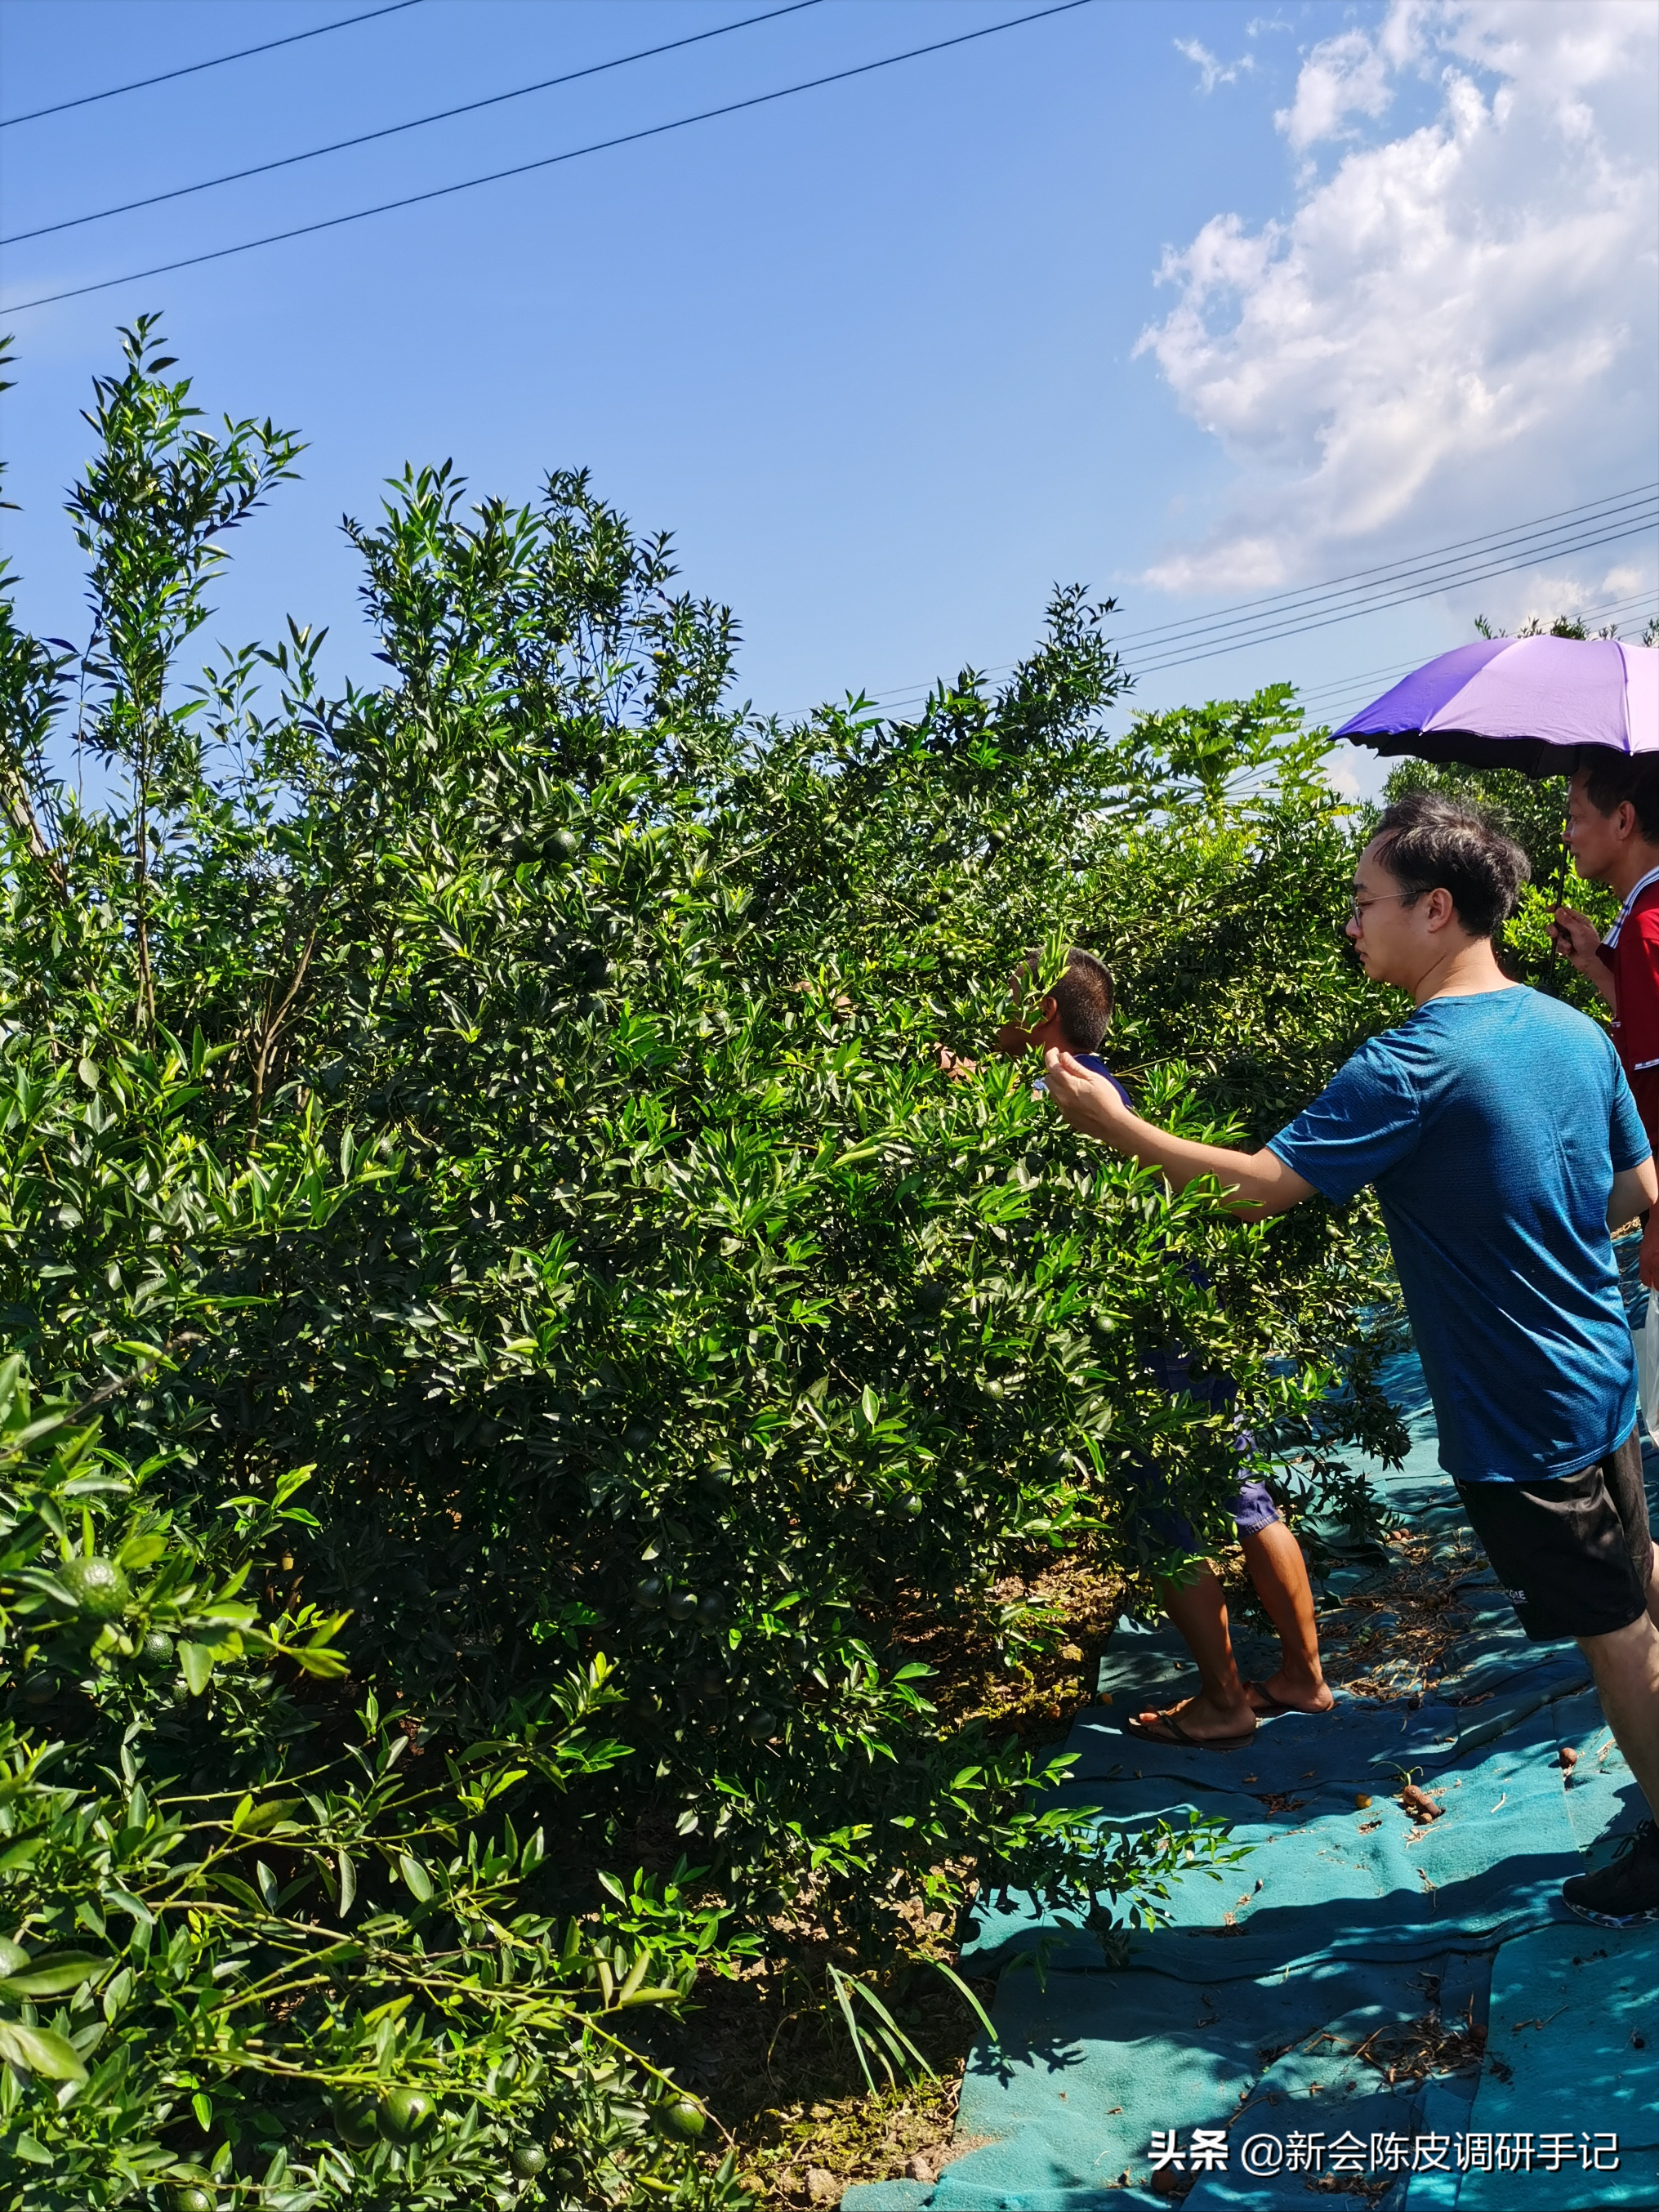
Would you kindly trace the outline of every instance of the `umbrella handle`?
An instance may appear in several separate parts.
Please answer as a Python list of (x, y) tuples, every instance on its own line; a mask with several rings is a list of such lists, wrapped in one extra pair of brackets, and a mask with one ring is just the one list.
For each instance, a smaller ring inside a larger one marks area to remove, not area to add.
[(1564, 902), (1565, 882), (1570, 848), (1567, 840), (1567, 829), (1571, 816), (1567, 807), (1564, 807), (1561, 836), (1559, 841), (1556, 866), (1550, 884), (1550, 896), (1552, 908), (1559, 907)]

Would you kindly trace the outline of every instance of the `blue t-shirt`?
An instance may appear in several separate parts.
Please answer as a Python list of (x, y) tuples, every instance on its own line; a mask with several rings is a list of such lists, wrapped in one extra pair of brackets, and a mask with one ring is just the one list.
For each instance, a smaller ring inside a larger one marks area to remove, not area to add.
[[(1125, 1086), (1114, 1074), (1105, 1060), (1097, 1053), (1076, 1051), (1068, 1046), (1064, 1048), (1083, 1067), (1104, 1079), (1115, 1091), (1124, 1105), (1133, 1111), (1133, 1103)], [(1047, 1079), (1038, 1078), (1031, 1085), (1033, 1095), (1046, 1096), (1048, 1092)]]
[(1123, 1104), (1133, 1110), (1133, 1102), (1124, 1085), (1115, 1077), (1106, 1061), (1098, 1053), (1074, 1053), (1071, 1055), (1083, 1066), (1104, 1079), (1116, 1092)]
[(1634, 1355), (1606, 1221), (1613, 1175), (1648, 1158), (1650, 1148), (1609, 1036), (1585, 1016), (1522, 986), (1477, 994), (1435, 998), (1354, 1054), (1321, 1097), (1269, 1143), (1271, 1151), (1329, 1200), (1344, 1202), (1367, 1183), (1375, 1185), (1437, 1423), (1441, 1466), (1464, 1481), (1555, 1480), (1589, 1467), (1622, 1442), (1634, 1421)]

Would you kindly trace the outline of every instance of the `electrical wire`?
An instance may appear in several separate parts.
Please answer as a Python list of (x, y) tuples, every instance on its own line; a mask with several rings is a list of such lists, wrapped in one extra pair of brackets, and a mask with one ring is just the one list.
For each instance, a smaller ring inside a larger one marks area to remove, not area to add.
[(1384, 595), (1307, 620), (1291, 620), (1195, 649), (1187, 641), (1137, 663), (1137, 673), (1148, 674), (1200, 662), (1249, 646), (1274, 642), (1291, 635), (1304, 635), (1356, 617), (1413, 603), (1498, 576), (1543, 565), (1545, 562), (1649, 534), (1659, 520), (1659, 508), (1636, 520), (1608, 531), (1587, 532), (1571, 541), (1527, 552), (1517, 559), (1492, 561), (1455, 575), (1443, 577), (1397, 592), (1384, 587)]
[(420, 4), (422, 0), (390, 0), (390, 3), (350, 17), (306, 29), (270, 41), (222, 55), (11, 117), (0, 118), (0, 130), (76, 109), (340, 30)]
[[(1285, 640), (1395, 605), (1437, 595), (1492, 576), (1541, 565), (1562, 550), (1581, 550), (1639, 533), (1652, 525), (1644, 520), (1607, 534), (1587, 536), (1577, 548), (1555, 547), (1503, 566), (1473, 567), (1422, 588), (1387, 599), (1382, 598), (1304, 623), (1280, 623), (1280, 626), (1203, 650), (1170, 652), (1167, 657), (1140, 662), (1129, 656), (1136, 677), (1180, 667), (1222, 654), (1243, 652), (1256, 643)], [(871, 695), (872, 704), (887, 709), (920, 703), (930, 695), (932, 685), (914, 684)], [(1628, 599), (1582, 609), (1579, 617), (1586, 623), (1652, 603), (1651, 587)], [(1401, 674), (1422, 663), (1421, 656), (1370, 672), (1370, 678)], [(1620, 493), (1578, 508), (1557, 511), (1567, 516), (1611, 506), (1631, 495)], [(1019, 664), (998, 664), (976, 672), (984, 676), (1006, 675)], [(1369, 680), (1365, 674), (1339, 680), (1342, 690), (1356, 690)], [(1536, 525), (1519, 525), (1506, 533), (1487, 533), (1520, 538), (1536, 529)], [(1386, 567), (1408, 568), (1431, 557), (1419, 555)], [(1115, 650), (1136, 633), (1114, 633), (1110, 642)], [(1232, 608), (1217, 611), (1220, 619), (1232, 615)], [(1309, 591), (1315, 595), (1328, 587), (1311, 586)], [(1203, 633), (1194, 642), (1203, 645)]]
[[(1479, 559), (1561, 532), (1570, 534), (1591, 520), (1607, 520), (1613, 511), (1630, 510), (1652, 503), (1659, 483), (1649, 483), (1519, 524), (1508, 526), (1326, 581), (1234, 604), (1222, 612), (1230, 626), (1245, 626), (1288, 612), (1307, 611), (1314, 604), (1364, 594), (1427, 575), (1433, 569)], [(1124, 639), (1161, 649), (1162, 644), (1178, 641), (1183, 634), (1213, 631), (1215, 616), (1195, 616), (1124, 633)]]
[(823, 4), (823, 0), (787, 0), (787, 3), (761, 14), (707, 29), (555, 76), (259, 164), (0, 238), (0, 248), (63, 232), (298, 165), (587, 78)]
[(335, 228), (378, 215), (428, 202), (626, 145), (634, 144), (709, 120), (757, 108), (804, 93), (868, 75), (908, 61), (969, 44), (1089, 5), (1094, 0), (1055, 0), (1055, 3), (1021, 16), (796, 83), (488, 173), (223, 247), (15, 303), (3, 311), (11, 315), (183, 269), (205, 264), (278, 243)]
[[(1467, 547), (1486, 547), (1486, 552), (1474, 556), (1476, 564), (1504, 550), (1531, 544), (1529, 556), (1506, 568), (1464, 565), (1456, 574), (1443, 574), (1420, 592), (1385, 601), (1373, 598), (1345, 610), (1340, 620), (1366, 614), (1387, 605), (1406, 604), (1408, 598), (1432, 596), (1498, 574), (1540, 564), (1559, 554), (1644, 530), (1659, 514), (1641, 513), (1659, 483), (1641, 485), (1523, 522), (1325, 582), (1230, 605), (1172, 623), (1111, 634), (1114, 650), (1148, 638), (1164, 641), (1151, 649), (1160, 655), (1177, 641), (1212, 642), (1218, 631), (1237, 628), (1239, 617), (1249, 611), (1276, 605), (1279, 612), (1267, 619), (1279, 627), (1263, 630), (1258, 622), (1246, 626), (1250, 633), (1217, 649), (1240, 652), (1254, 643), (1300, 634), (1302, 629), (1326, 626), (1321, 623), (1285, 627), (1282, 617), (1318, 609), (1321, 601), (1357, 576), (1381, 579), (1372, 590), (1385, 590), (1411, 577), (1424, 578), (1445, 565), (1447, 556)], [(915, 683), (871, 695), (877, 704), (902, 704), (927, 697), (931, 685)], [(1610, 511), (1622, 511), (1624, 520), (1637, 516), (1630, 529), (1601, 538), (1585, 538), (1586, 526)], [(1579, 545), (1537, 543), (1551, 523), (1586, 540)], [(1185, 664), (1185, 653), (1136, 665), (1136, 673)], [(1007, 674), (1018, 663), (996, 664), (976, 672), (988, 676)]]

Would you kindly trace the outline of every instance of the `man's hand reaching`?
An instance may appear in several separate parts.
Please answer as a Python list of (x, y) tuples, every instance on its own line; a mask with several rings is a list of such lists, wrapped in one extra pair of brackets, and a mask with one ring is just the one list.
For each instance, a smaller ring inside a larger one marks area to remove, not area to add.
[(1125, 1104), (1113, 1085), (1082, 1066), (1067, 1050), (1051, 1045), (1045, 1049), (1044, 1059), (1048, 1096), (1069, 1124), (1082, 1133), (1099, 1138), (1122, 1152), (1133, 1150), (1129, 1134), (1146, 1127)]
[(1252, 1215), (1284, 1212), (1313, 1194), (1313, 1187), (1266, 1147), (1249, 1155), (1231, 1148), (1200, 1144), (1162, 1132), (1134, 1114), (1123, 1102), (1112, 1085), (1081, 1066), (1069, 1053), (1051, 1044), (1044, 1053), (1048, 1097), (1072, 1127), (1146, 1164), (1161, 1168), (1176, 1190), (1199, 1176), (1215, 1176), (1225, 1193), (1223, 1202), (1234, 1211)]

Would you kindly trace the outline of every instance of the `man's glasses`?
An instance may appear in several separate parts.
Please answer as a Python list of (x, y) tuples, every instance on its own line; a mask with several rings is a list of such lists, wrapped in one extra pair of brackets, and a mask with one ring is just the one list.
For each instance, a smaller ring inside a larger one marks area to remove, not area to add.
[(1355, 923), (1363, 925), (1365, 914), (1375, 904), (1397, 900), (1409, 902), (1416, 896), (1416, 893), (1376, 895), (1364, 899), (1354, 898), (1350, 901), (1348, 910), (1349, 918)]

